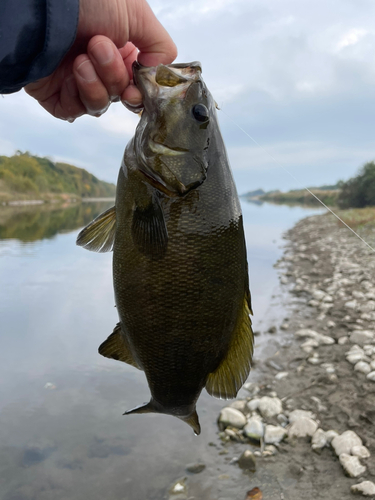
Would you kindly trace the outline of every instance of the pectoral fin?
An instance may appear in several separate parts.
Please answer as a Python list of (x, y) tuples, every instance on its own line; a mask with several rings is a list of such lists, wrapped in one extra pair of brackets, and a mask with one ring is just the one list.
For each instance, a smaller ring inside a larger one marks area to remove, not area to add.
[(249, 297), (245, 294), (242, 311), (239, 318), (226, 356), (216, 370), (209, 375), (206, 385), (206, 389), (209, 394), (220, 399), (231, 399), (236, 397), (238, 391), (246, 380), (250, 372), (253, 350), (253, 334), (251, 326), (250, 311), (248, 303)]
[(126, 340), (121, 332), (121, 326), (119, 322), (114, 329), (113, 333), (101, 344), (98, 351), (102, 356), (113, 359), (121, 361), (140, 369), (137, 363), (134, 359), (129, 346)]
[(114, 242), (116, 229), (116, 211), (114, 206), (98, 216), (79, 233), (76, 244), (92, 251), (101, 252), (107, 252), (112, 250)]
[(151, 259), (162, 258), (166, 251), (168, 242), (168, 234), (163, 212), (158, 199), (155, 197), (150, 200), (150, 204), (144, 208), (135, 207), (133, 214), (132, 229), (132, 234), (133, 240), (139, 251)]

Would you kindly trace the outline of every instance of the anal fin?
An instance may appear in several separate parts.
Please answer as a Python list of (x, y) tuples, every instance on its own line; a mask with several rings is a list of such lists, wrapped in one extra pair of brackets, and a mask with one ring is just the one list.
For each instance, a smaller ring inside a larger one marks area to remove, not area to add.
[(242, 310), (237, 323), (227, 354), (216, 370), (209, 375), (206, 385), (206, 389), (209, 394), (220, 399), (231, 399), (236, 397), (237, 393), (248, 377), (251, 367), (254, 340), (251, 325), (250, 312), (247, 295), (245, 295)]
[(137, 363), (134, 359), (129, 346), (126, 340), (123, 336), (121, 332), (121, 326), (119, 322), (114, 329), (113, 333), (100, 345), (98, 351), (102, 356), (124, 362), (137, 368), (140, 369)]
[(99, 252), (107, 252), (112, 250), (114, 242), (116, 229), (116, 212), (115, 207), (111, 207), (97, 217), (80, 232), (76, 240), (77, 245), (81, 246), (89, 250)]

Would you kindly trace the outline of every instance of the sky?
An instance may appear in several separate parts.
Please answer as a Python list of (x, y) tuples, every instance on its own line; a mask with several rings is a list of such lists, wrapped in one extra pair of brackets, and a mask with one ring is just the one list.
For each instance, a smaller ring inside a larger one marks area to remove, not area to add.
[[(177, 62), (201, 61), (204, 80), (220, 107), (219, 120), (239, 194), (258, 188), (285, 190), (333, 183), (353, 176), (364, 163), (375, 159), (375, 3), (371, 0), (248, 0), (150, 0), (150, 5), (177, 45), (179, 53)], [(72, 124), (54, 119), (31, 98), (22, 92), (0, 97), (0, 155), (10, 155), (19, 150), (69, 163), (85, 168), (101, 179), (115, 183), (125, 146), (133, 135), (138, 118), (118, 103), (112, 105), (105, 115), (99, 118), (84, 116)], [(260, 145), (254, 144), (249, 135)]]

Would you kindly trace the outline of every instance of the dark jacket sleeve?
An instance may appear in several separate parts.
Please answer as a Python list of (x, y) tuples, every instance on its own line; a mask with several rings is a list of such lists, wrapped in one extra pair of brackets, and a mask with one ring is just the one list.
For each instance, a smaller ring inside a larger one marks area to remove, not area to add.
[(49, 75), (55, 70), (75, 40), (79, 14), (79, 0), (0, 0), (0, 93), (6, 94), (18, 91), (27, 84)]

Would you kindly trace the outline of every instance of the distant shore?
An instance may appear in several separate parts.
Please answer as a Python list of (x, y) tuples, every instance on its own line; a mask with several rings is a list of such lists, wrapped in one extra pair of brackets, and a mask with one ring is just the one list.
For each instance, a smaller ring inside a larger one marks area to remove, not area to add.
[[(328, 498), (335, 500), (351, 497), (351, 493), (361, 493), (363, 488), (375, 488), (368, 483), (374, 481), (375, 467), (373, 457), (375, 453), (374, 425), (375, 387), (375, 254), (331, 215), (319, 215), (304, 219), (288, 232), (285, 254), (278, 263), (282, 286), (287, 288), (289, 299), (284, 320), (274, 328), (275, 334), (270, 344), (271, 357), (257, 364), (256, 349), (254, 375), (256, 381), (244, 385), (248, 395), (227, 405), (238, 419), (228, 423), (222, 413), (219, 419), (219, 436), (222, 443), (222, 454), (231, 465), (236, 464), (250, 476), (252, 482), (244, 481), (244, 491), (258, 486), (266, 499), (286, 498), (293, 500), (304, 498)], [(375, 208), (347, 211), (340, 213), (361, 235), (370, 245), (375, 246)], [(254, 440), (259, 442), (258, 447), (251, 446)]]
[(72, 204), (79, 203), (102, 202), (106, 202), (115, 201), (115, 197), (104, 197), (92, 198), (86, 197), (82, 198), (66, 194), (67, 195), (61, 195), (54, 197), (50, 196), (42, 199), (19, 199), (3, 201), (1, 202), (0, 206), (34, 206), (48, 204), (58, 204), (67, 203)]

